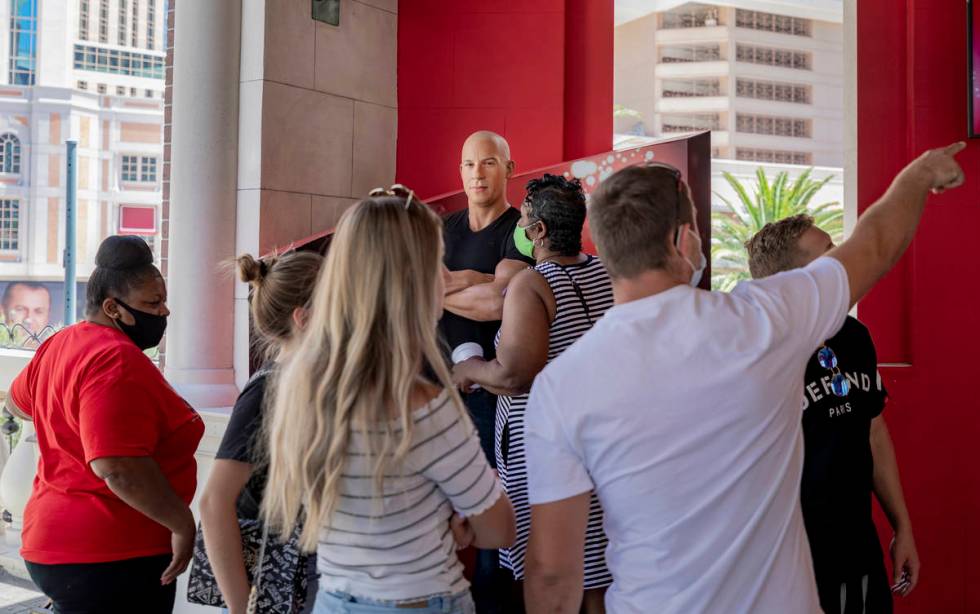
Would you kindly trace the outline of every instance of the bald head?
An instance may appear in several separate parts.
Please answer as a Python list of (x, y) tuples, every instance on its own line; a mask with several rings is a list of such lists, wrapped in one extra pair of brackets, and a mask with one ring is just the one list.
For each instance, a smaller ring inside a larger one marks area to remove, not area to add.
[(500, 135), (490, 131), (478, 131), (469, 136), (464, 143), (461, 152), (461, 163), (460, 168), (463, 187), (467, 195), (470, 207), (499, 209), (503, 210), (507, 206), (506, 195), (507, 181), (514, 169), (514, 164), (510, 158), (510, 149), (506, 140)]
[(508, 143), (504, 137), (494, 132), (485, 130), (481, 130), (473, 133), (464, 142), (462, 149), (462, 158), (466, 159), (467, 149), (479, 144), (488, 146), (496, 151), (504, 162), (510, 162), (510, 148)]

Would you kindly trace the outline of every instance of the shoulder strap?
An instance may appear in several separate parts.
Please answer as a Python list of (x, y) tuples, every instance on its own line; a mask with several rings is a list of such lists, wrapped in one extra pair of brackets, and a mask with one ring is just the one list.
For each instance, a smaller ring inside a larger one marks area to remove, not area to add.
[(268, 524), (263, 522), (262, 538), (258, 556), (258, 562), (253, 580), (253, 585), (250, 592), (246, 610), (246, 614), (258, 614), (258, 598), (264, 564), (265, 552), (269, 534)]

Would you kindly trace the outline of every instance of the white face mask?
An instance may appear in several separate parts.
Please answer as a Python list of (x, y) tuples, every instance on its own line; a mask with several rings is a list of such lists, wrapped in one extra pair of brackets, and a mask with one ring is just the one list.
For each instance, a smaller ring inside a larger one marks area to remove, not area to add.
[(700, 237), (698, 236), (688, 229), (685, 230), (698, 238), (699, 246), (700, 266), (696, 267), (681, 250), (680, 243), (680, 233), (677, 234), (676, 247), (680, 256), (692, 267), (692, 273), (688, 283), (693, 287), (697, 287), (701, 280), (704, 272), (707, 266), (707, 260), (700, 247)]

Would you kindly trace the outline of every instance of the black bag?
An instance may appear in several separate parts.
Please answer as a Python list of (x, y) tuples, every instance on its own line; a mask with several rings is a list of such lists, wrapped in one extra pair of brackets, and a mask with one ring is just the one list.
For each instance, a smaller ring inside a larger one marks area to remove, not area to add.
[[(273, 538), (269, 538), (260, 521), (239, 518), (246, 572), (254, 591), (249, 600), (255, 599), (255, 611), (265, 613), (288, 614), (298, 614), (304, 610), (307, 595), (309, 555), (302, 552), (297, 544), (302, 527), (298, 525), (285, 543)], [(191, 603), (220, 607), (226, 607), (207, 556), (202, 531), (198, 529), (188, 583), (187, 599)], [(254, 577), (258, 569), (260, 578)]]

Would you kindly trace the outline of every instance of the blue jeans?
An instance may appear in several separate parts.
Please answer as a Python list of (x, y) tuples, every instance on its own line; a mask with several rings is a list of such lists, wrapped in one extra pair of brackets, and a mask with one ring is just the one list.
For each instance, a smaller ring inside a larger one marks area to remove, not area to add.
[(378, 600), (356, 597), (340, 592), (329, 592), (321, 590), (317, 595), (313, 614), (382, 614), (402, 611), (417, 614), (475, 614), (476, 610), (469, 592), (460, 593), (456, 595), (435, 597), (429, 598), (427, 606), (415, 608), (400, 608), (396, 606), (394, 601)]

